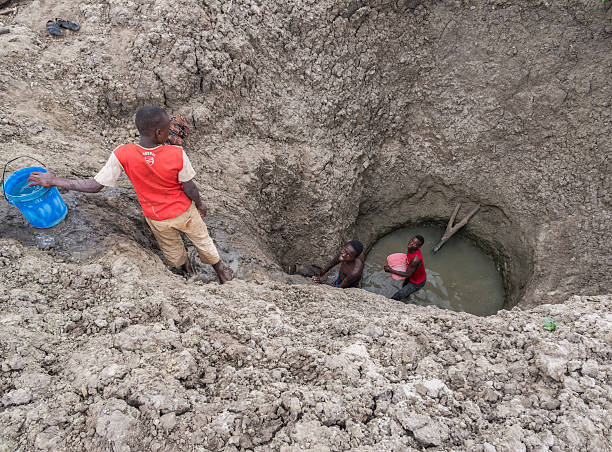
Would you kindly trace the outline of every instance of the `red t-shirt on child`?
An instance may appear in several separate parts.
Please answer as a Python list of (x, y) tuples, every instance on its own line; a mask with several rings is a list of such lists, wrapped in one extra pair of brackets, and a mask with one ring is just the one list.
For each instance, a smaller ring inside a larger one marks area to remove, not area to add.
[(183, 191), (182, 184), (194, 177), (195, 173), (181, 146), (161, 145), (152, 149), (147, 149), (135, 144), (126, 144), (116, 148), (105, 166), (95, 178), (100, 184), (114, 186), (121, 172), (117, 167), (117, 161), (127, 175), (133, 185), (144, 214), (148, 218), (159, 221), (179, 216), (189, 208), (192, 202)]

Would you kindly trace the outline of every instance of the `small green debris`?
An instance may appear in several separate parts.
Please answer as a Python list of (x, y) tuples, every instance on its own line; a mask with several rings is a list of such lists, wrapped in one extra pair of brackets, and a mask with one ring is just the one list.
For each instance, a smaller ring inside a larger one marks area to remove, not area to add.
[(555, 320), (549, 317), (547, 317), (545, 318), (544, 329), (545, 329), (549, 331), (555, 331), (558, 325), (559, 327), (560, 325), (560, 324), (554, 321)]

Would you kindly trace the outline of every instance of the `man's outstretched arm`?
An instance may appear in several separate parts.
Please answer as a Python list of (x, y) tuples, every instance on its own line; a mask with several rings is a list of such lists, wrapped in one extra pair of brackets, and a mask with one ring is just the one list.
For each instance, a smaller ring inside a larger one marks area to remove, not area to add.
[(315, 282), (320, 284), (324, 282), (323, 281), (322, 279), (328, 271), (339, 263), (341, 261), (339, 260), (340, 252), (325, 268), (320, 271), (318, 275), (314, 276), (313, 279)]
[(319, 276), (323, 276), (324, 275), (335, 266), (340, 263), (340, 253), (338, 253), (335, 257), (325, 268), (320, 271)]
[(418, 267), (422, 261), (418, 257), (414, 257), (409, 264), (405, 272), (400, 271), (392, 268), (388, 265), (384, 265), (384, 271), (395, 274), (399, 276), (409, 278), (414, 272)]
[(86, 179), (78, 179), (74, 180), (56, 177), (53, 173), (49, 172), (44, 173), (40, 172), (32, 172), (28, 180), (30, 186), (37, 185), (45, 187), (50, 187), (54, 186), (70, 190), (91, 193), (95, 193), (101, 191), (104, 186), (96, 181), (94, 178)]

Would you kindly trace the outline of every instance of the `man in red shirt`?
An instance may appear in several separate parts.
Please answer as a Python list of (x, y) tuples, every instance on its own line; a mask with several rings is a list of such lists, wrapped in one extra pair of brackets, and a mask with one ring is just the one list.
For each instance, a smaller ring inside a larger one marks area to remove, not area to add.
[(388, 265), (384, 265), (384, 271), (395, 274), (399, 276), (406, 277), (404, 281), (402, 289), (396, 292), (391, 298), (399, 301), (405, 299), (415, 292), (419, 290), (425, 285), (426, 279), (426, 274), (422, 255), (420, 249), (424, 242), (424, 238), (420, 235), (416, 235), (409, 241), (407, 249), (407, 267), (405, 272), (395, 270)]
[(181, 239), (180, 232), (184, 232), (194, 244), (203, 263), (212, 265), (222, 284), (233, 278), (233, 272), (222, 262), (202, 218), (206, 216), (207, 208), (201, 199), (196, 185), (193, 179), (196, 174), (182, 147), (164, 144), (168, 138), (170, 123), (169, 117), (162, 108), (150, 106), (144, 106), (137, 111), (135, 121), (141, 137), (138, 144), (121, 145), (114, 150), (106, 164), (94, 178), (83, 180), (71, 180), (57, 177), (52, 173), (33, 172), (30, 177), (31, 185), (54, 186), (84, 192), (98, 192), (105, 186), (115, 186), (120, 175), (124, 170), (132, 183), (147, 222), (156, 238), (168, 265), (182, 268), (188, 273), (194, 272)]

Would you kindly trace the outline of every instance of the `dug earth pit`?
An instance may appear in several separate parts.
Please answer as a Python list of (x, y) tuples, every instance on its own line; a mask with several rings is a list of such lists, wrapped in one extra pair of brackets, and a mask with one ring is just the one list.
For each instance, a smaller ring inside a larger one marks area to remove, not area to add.
[[(207, 221), (225, 259), (231, 260), (241, 279), (224, 286), (184, 280), (166, 270), (138, 208), (128, 181), (95, 195), (64, 194), (70, 210), (61, 234), (25, 230), (13, 207), (1, 206), (0, 253), (0, 449), (183, 450), (257, 450), (319, 447), (326, 450), (509, 449), (609, 450), (609, 412), (611, 247), (610, 86), (612, 11), (609, 3), (568, 0), (556, 2), (407, 2), (381, 3), (279, 1), (183, 2), (180, 9), (170, 2), (50, 2), (18, 0), (16, 14), (0, 15), (0, 27), (10, 27), (12, 33), (0, 36), (0, 158), (33, 155), (62, 177), (92, 177), (117, 145), (136, 140), (133, 113), (142, 104), (155, 104), (186, 117), (194, 128), (185, 149), (197, 171), (196, 181), (210, 209)], [(467, 209), (476, 204), (483, 206), (464, 232), (501, 256), (517, 307), (487, 318), (399, 304), (364, 291), (311, 286), (282, 272), (288, 263), (329, 260), (345, 240), (358, 238), (369, 246), (391, 230), (423, 222), (445, 223), (459, 201)], [(80, 22), (81, 30), (56, 40), (43, 29), (49, 16)], [(543, 329), (547, 316), (561, 325), (554, 332)]]

